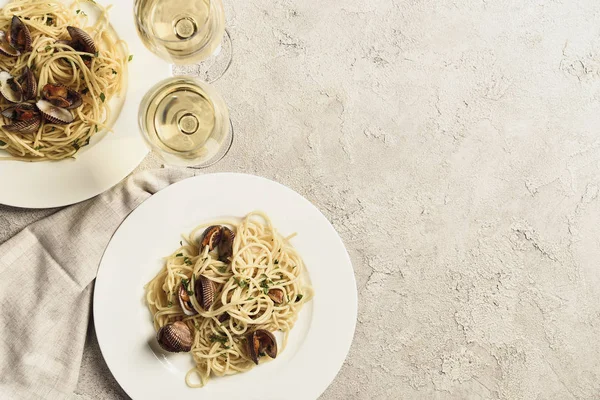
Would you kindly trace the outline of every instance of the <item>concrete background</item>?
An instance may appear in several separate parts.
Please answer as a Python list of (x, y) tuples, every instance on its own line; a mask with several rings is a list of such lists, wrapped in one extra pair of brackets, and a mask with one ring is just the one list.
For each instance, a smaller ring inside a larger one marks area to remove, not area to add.
[[(359, 295), (359, 317), (354, 343), (342, 371), (321, 399), (600, 399), (600, 202), (600, 3), (596, 0), (326, 0), (315, 2), (296, 0), (252, 0), (227, 3), (228, 22), (236, 56), (230, 71), (216, 84), (229, 104), (236, 129), (235, 144), (226, 159), (206, 172), (237, 171), (261, 175), (284, 183), (314, 202), (332, 222), (346, 243), (356, 271)], [(126, 399), (104, 363), (91, 327), (75, 399)], [(7, 237), (46, 213), (0, 208), (0, 237)], [(150, 156), (141, 168), (158, 167), (158, 161)]]

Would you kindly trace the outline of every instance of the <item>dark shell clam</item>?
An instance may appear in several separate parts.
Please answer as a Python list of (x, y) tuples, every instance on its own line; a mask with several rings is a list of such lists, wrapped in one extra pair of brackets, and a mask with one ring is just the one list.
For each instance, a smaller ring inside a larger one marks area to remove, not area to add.
[(23, 91), (21, 86), (13, 76), (9, 73), (5, 71), (0, 71), (0, 93), (9, 101), (15, 103), (20, 103), (23, 99)]
[(34, 133), (40, 128), (41, 124), (41, 119), (39, 115), (31, 119), (22, 121), (15, 122), (11, 124), (4, 125), (2, 128), (9, 132), (16, 133)]
[(277, 347), (277, 341), (272, 333), (263, 329), (259, 329), (246, 335), (248, 354), (253, 362), (258, 365), (260, 357), (267, 355), (272, 359), (276, 358), (278, 352)]
[(11, 120), (13, 122), (2, 127), (2, 128), (7, 131), (14, 133), (32, 133), (37, 131), (41, 125), (41, 117), (39, 113), (33, 105), (27, 103), (23, 103), (6, 109), (0, 114), (5, 117)]
[(230, 257), (233, 255), (233, 244), (235, 237), (235, 233), (230, 229), (226, 227), (222, 227), (221, 239), (219, 245), (219, 257), (220, 261), (224, 262), (228, 262)]
[(9, 40), (12, 47), (13, 47), (22, 53), (24, 52), (28, 52), (32, 50), (32, 39), (31, 34), (28, 28), (22, 21), (19, 17), (13, 16), (11, 21), (10, 40)]
[(71, 26), (67, 26), (67, 30), (72, 39), (69, 45), (75, 49), (75, 50), (92, 54), (95, 54), (97, 51), (96, 45), (90, 35), (85, 31), (79, 28)]
[(43, 116), (48, 122), (61, 125), (69, 124), (74, 121), (74, 116), (71, 111), (64, 108), (58, 107), (54, 105), (48, 101), (44, 100), (39, 100), (36, 104)]
[(221, 235), (222, 227), (217, 225), (209, 226), (204, 232), (203, 237), (201, 244), (202, 249), (208, 246), (211, 252), (219, 243), (221, 239)]
[(193, 336), (191, 331), (185, 323), (181, 321), (178, 321), (174, 323), (166, 325), (159, 330), (157, 334), (157, 341), (164, 350), (171, 352), (190, 352), (193, 342)]
[(23, 93), (23, 98), (25, 101), (30, 100), (36, 97), (37, 91), (37, 81), (34, 74), (28, 66), (26, 66), (20, 79)]
[(68, 109), (73, 109), (79, 107), (83, 104), (82, 96), (78, 92), (60, 84), (46, 84), (42, 90), (42, 94), (44, 98), (55, 106)]
[(233, 245), (235, 234), (232, 230), (224, 226), (215, 225), (209, 227), (205, 230), (201, 244), (201, 250), (208, 246), (210, 252), (211, 251), (218, 247), (219, 255), (219, 260), (223, 262), (228, 262), (230, 257), (233, 255)]
[(203, 310), (208, 311), (214, 302), (216, 291), (216, 284), (205, 276), (201, 275), (196, 279), (194, 291), (196, 296), (196, 299)]
[(5, 117), (12, 120), (18, 120), (20, 121), (28, 119), (34, 114), (38, 114), (35, 106), (31, 104), (27, 103), (22, 103), (10, 107), (5, 109), (1, 114)]
[(13, 57), (18, 57), (21, 53), (18, 49), (14, 48), (10, 43), (8, 39), (8, 36), (5, 31), (0, 31), (0, 53), (6, 56)]
[(197, 314), (197, 311), (194, 309), (189, 296), (188, 292), (184, 286), (182, 282), (178, 295), (180, 305), (185, 315), (191, 316)]

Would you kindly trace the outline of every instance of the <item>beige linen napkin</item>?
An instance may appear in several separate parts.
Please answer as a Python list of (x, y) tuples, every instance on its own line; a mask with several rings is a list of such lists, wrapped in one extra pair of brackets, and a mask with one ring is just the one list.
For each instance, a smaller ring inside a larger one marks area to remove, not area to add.
[(101, 257), (114, 232), (131, 211), (156, 192), (177, 181), (195, 174), (193, 169), (163, 169), (138, 173), (107, 192), (93, 199), (64, 209), (29, 226), (0, 246), (0, 399), (51, 399), (67, 397), (75, 389), (85, 341), (91, 305), (93, 284)]

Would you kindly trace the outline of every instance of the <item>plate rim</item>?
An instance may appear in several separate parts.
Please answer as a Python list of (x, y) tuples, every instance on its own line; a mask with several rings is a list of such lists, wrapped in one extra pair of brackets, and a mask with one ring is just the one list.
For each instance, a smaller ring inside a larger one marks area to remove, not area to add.
[[(347, 277), (352, 288), (351, 292), (353, 298), (348, 303), (351, 317), (351, 330), (343, 350), (344, 355), (342, 359), (338, 360), (335, 372), (327, 382), (319, 388), (315, 398), (319, 397), (335, 380), (348, 357), (356, 332), (358, 312), (358, 291), (355, 273), (351, 258), (342, 238), (327, 217), (308, 199), (289, 187), (276, 181), (260, 176), (245, 173), (227, 172), (221, 172), (194, 176), (181, 180), (161, 190), (148, 198), (127, 215), (113, 234), (103, 254), (99, 264), (97, 278), (102, 276), (103, 264), (115, 236), (129, 219), (139, 210), (153, 203), (152, 198), (168, 196), (171, 189), (192, 180), (210, 179), (224, 176), (243, 179), (259, 179), (269, 184), (273, 184), (280, 189), (290, 192), (304, 202), (321, 216), (335, 234), (335, 239), (340, 243), (344, 253), (345, 261), (350, 270)], [(97, 317), (101, 314), (97, 305), (99, 291), (97, 289), (98, 281), (96, 278), (94, 289), (92, 308), (94, 327), (100, 350), (103, 358), (110, 372), (119, 385), (133, 399), (132, 387), (126, 387), (127, 383), (122, 381), (122, 377), (116, 376), (111, 367), (112, 360), (107, 359), (106, 343), (104, 339), (104, 333), (97, 322), (103, 319)], [(100, 280), (102, 287), (104, 281)]]

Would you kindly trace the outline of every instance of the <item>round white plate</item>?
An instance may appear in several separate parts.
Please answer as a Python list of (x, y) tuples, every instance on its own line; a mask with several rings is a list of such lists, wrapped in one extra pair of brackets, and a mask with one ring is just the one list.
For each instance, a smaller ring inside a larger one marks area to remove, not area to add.
[[(101, 132), (93, 137), (89, 146), (82, 148), (75, 158), (54, 162), (43, 162), (33, 163), (13, 161), (0, 161), (0, 175), (5, 189), (0, 191), (0, 204), (30, 208), (44, 208), (64, 206), (86, 200), (107, 190), (119, 182), (137, 167), (148, 151), (139, 132), (137, 118), (140, 101), (146, 92), (157, 82), (170, 76), (170, 66), (147, 50), (139, 38), (135, 29), (132, 0), (98, 0), (100, 4), (113, 6), (109, 13), (112, 26), (119, 37), (127, 42), (133, 59), (128, 65), (128, 75), (127, 92), (123, 93), (121, 101), (115, 103), (115, 112), (122, 105), (119, 115), (113, 126), (113, 132)], [(89, 23), (94, 22), (97, 14), (89, 2), (81, 1), (81, 8), (90, 16)], [(9, 1), (0, 0), (0, 8)]]
[[(320, 211), (307, 200), (287, 187), (263, 178), (241, 174), (211, 174), (188, 179), (171, 186), (153, 196), (134, 211), (123, 223), (112, 238), (101, 262), (96, 282), (94, 298), (94, 318), (98, 340), (104, 357), (111, 371), (124, 390), (134, 399), (161, 399), (174, 398), (270, 400), (316, 399), (333, 380), (343, 363), (352, 342), (357, 314), (357, 296), (355, 279), (350, 259), (338, 234)], [(275, 360), (262, 364), (248, 372), (232, 376), (211, 379), (203, 389), (189, 389), (184, 380), (186, 372), (193, 366), (190, 354), (165, 353), (157, 346), (151, 316), (144, 303), (144, 286), (162, 267), (161, 258), (178, 248), (182, 233), (188, 233), (198, 224), (225, 217), (241, 217), (254, 210), (264, 210), (272, 219), (275, 227), (285, 236), (294, 232), (299, 234), (291, 241), (305, 260), (315, 292), (314, 299), (302, 309), (297, 324), (291, 332), (287, 348)]]

